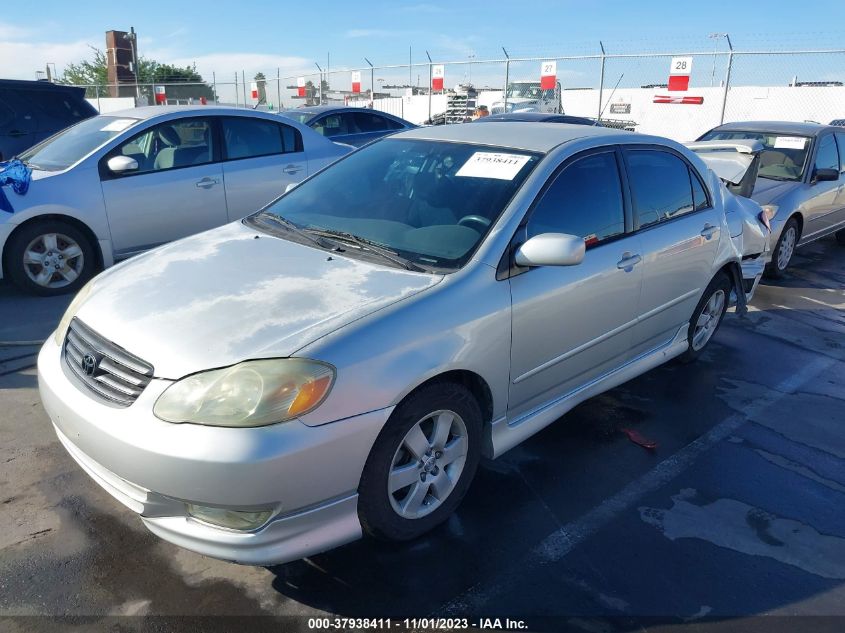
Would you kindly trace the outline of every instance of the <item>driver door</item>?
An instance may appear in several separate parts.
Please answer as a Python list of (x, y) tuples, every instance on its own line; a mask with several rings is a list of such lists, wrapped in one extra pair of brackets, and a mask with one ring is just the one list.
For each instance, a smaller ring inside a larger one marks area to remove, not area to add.
[(525, 239), (544, 233), (565, 233), (583, 237), (587, 247), (583, 262), (573, 266), (545, 266), (526, 269), (511, 277), (512, 322), (511, 381), (509, 391), (508, 418), (512, 420), (554, 399), (565, 395), (628, 361), (642, 282), (640, 237), (626, 232), (626, 207), (619, 167), (619, 154), (614, 148), (602, 148), (578, 155), (569, 161), (551, 179), (529, 213), (523, 229)]
[[(176, 119), (151, 127), (118, 146), (101, 160), (100, 171), (102, 188), (115, 254), (119, 259), (161, 244), (219, 226), (228, 221), (222, 169), (212, 117)], [(109, 171), (107, 161), (115, 155), (125, 155), (136, 159), (139, 168), (119, 175)]]

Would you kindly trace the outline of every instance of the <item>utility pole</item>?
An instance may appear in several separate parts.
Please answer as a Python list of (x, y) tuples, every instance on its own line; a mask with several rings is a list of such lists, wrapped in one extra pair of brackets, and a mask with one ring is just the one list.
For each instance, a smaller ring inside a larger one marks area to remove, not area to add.
[(409, 45), (409, 85), (412, 89), (412, 93), (413, 95), (413, 90), (412, 67), (412, 49)]
[(502, 47), (503, 52), (506, 58), (505, 67), (505, 74), (504, 97), (504, 112), (507, 113), (508, 83), (509, 85), (509, 70), (510, 60), (509, 55), (504, 47)]
[(371, 90), (370, 88), (371, 96), (371, 100), (370, 105), (371, 109), (374, 109), (375, 90), (374, 75), (374, 67), (368, 58), (364, 57), (366, 63), (370, 66), (371, 72), (370, 71), (371, 77)]
[(315, 62), (315, 66), (317, 67), (320, 72), (318, 83), (319, 105), (323, 104), (322, 86), (323, 80), (323, 72), (319, 64)]

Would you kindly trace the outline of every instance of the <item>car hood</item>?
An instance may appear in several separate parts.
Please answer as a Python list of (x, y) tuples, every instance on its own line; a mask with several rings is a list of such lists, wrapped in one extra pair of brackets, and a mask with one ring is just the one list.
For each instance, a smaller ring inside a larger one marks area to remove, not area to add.
[(781, 181), (758, 177), (753, 191), (751, 196), (754, 201), (762, 205), (767, 204), (776, 204), (779, 199), (800, 186), (800, 182), (788, 181)]
[(349, 258), (259, 232), (238, 222), (166, 245), (114, 267), (95, 279), (90, 293), (75, 315), (101, 335), (154, 365), (156, 377), (175, 379), (197, 371), (229, 365), (248, 359), (288, 356), (317, 339), (372, 312), (436, 285), (443, 276), (416, 273)]

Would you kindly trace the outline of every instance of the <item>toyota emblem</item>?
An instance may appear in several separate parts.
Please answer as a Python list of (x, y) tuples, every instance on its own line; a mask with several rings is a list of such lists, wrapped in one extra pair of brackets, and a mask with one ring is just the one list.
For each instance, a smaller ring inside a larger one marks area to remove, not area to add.
[(96, 357), (91, 354), (85, 354), (82, 358), (80, 362), (81, 367), (84, 373), (89, 376), (93, 376), (96, 370), (98, 365), (98, 361)]

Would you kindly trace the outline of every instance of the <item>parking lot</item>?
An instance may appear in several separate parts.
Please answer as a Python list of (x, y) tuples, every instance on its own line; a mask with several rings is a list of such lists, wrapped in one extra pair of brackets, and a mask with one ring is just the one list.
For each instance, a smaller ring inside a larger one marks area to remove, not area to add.
[[(8, 618), (3, 630), (39, 630), (44, 620), (11, 616), (232, 615), (331, 615), (361, 617), (492, 617), (526, 618), (535, 629), (627, 630), (641, 626), (636, 617), (662, 617), (679, 624), (736, 615), (845, 615), (845, 523), (841, 522), (845, 493), (845, 311), (845, 250), (829, 238), (799, 251), (784, 281), (761, 284), (745, 319), (729, 314), (707, 353), (694, 365), (668, 364), (585, 403), (561, 420), (495, 461), (484, 462), (458, 514), (428, 536), (401, 545), (362, 540), (321, 555), (273, 568), (245, 567), (206, 558), (168, 544), (147, 532), (135, 515), (98, 487), (61, 448), (39, 400), (34, 364), (37, 347), (1, 347), (0, 484), (0, 611)], [(56, 324), (69, 298), (35, 299), (4, 285), (0, 290), (0, 341), (43, 340)], [(770, 630), (774, 621), (750, 620), (749, 629)], [(630, 434), (658, 444), (650, 450), (629, 439)], [(122, 627), (141, 626), (141, 621), (120, 620)], [(225, 618), (215, 624), (227, 631)]]

